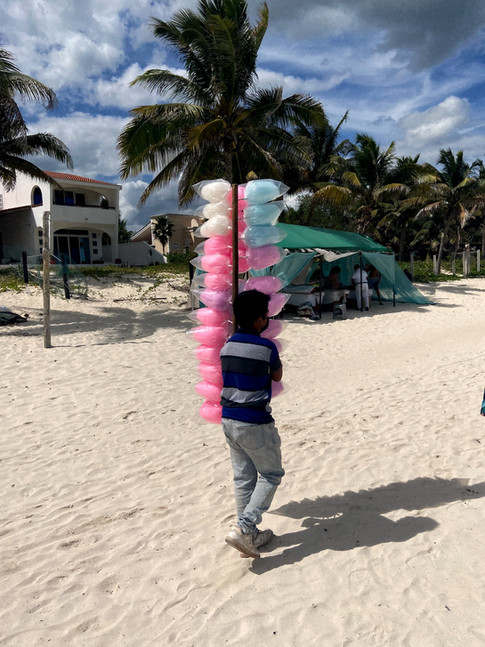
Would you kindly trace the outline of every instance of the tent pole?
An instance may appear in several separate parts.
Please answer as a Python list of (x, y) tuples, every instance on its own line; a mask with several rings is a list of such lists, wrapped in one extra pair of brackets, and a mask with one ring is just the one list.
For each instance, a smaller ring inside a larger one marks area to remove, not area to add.
[(359, 252), (360, 266), (360, 282), (361, 302), (361, 313), (363, 310), (363, 296), (362, 277), (362, 252)]
[[(238, 185), (233, 183), (232, 188), (232, 303), (238, 294), (238, 277), (239, 271), (238, 262)], [(233, 331), (236, 332), (236, 323), (234, 319), (233, 326)]]

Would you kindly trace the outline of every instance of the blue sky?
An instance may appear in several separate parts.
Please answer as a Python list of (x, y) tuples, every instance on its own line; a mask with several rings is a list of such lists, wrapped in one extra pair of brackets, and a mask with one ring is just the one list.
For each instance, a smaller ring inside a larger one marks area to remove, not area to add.
[[(440, 148), (463, 150), (467, 161), (485, 157), (485, 2), (481, 0), (294, 0), (268, 0), (270, 24), (258, 58), (258, 83), (261, 87), (282, 86), (285, 94), (307, 93), (321, 101), (333, 126), (350, 110), (343, 134), (352, 139), (357, 131), (369, 133), (384, 147), (395, 141), (397, 155), (421, 155), (421, 161), (436, 163)], [(120, 163), (116, 150), (116, 138), (129, 119), (130, 108), (171, 99), (156, 97), (128, 84), (141, 72), (152, 67), (178, 69), (173, 53), (151, 35), (149, 18), (169, 19), (177, 9), (197, 7), (197, 0), (111, 0), (105, 4), (97, 0), (11, 0), (0, 7), (0, 44), (13, 53), (21, 70), (52, 87), (58, 96), (59, 108), (46, 114), (40, 106), (26, 105), (24, 110), (31, 132), (51, 132), (69, 145), (77, 174), (122, 184), (121, 212), (131, 230), (141, 228), (152, 214), (178, 211), (175, 185), (160, 189), (141, 209), (136, 204), (150, 177), (138, 176), (121, 183), (118, 173)], [(37, 164), (48, 170), (65, 170), (54, 161), (39, 159)], [(260, 1), (249, 0), (250, 15), (255, 19)]]

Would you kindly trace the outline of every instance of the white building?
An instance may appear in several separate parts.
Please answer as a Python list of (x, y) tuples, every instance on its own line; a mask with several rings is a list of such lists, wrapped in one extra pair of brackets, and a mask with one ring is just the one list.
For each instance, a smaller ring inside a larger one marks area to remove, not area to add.
[(0, 263), (15, 260), (20, 261), (23, 250), (30, 256), (42, 253), (42, 226), (44, 211), (50, 212), (50, 249), (55, 256), (68, 255), (71, 263), (88, 264), (99, 262), (114, 262), (118, 256), (119, 193), (122, 186), (66, 173), (45, 172), (56, 184), (33, 178), (18, 172), (16, 185), (13, 190), (7, 192), (0, 181)]

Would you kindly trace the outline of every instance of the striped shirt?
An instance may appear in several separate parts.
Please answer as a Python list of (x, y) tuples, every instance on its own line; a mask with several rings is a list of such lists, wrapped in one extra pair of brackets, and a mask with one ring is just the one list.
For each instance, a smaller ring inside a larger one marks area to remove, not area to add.
[(269, 403), (271, 399), (271, 374), (280, 368), (281, 364), (277, 348), (273, 342), (254, 333), (249, 333), (239, 330), (227, 341), (220, 353), (221, 359), (223, 379), (223, 386), (221, 394), (222, 417), (258, 424), (264, 424), (273, 420)]

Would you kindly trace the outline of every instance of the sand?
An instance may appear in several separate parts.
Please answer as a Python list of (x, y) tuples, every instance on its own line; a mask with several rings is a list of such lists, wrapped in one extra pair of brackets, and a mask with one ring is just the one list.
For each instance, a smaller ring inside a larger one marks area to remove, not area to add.
[(369, 313), (350, 312), (346, 321), (335, 321), (326, 313), (320, 322), (288, 317), (283, 335), (284, 391), (272, 404), (282, 439), (286, 475), (262, 524), (278, 535), (257, 560), (243, 559), (223, 541), (235, 517), (230, 460), (219, 426), (204, 423), (197, 413), (202, 401), (193, 389), (198, 379), (194, 340), (185, 332), (194, 325), (188, 317), (186, 282), (177, 278), (151, 291), (149, 281), (132, 280), (91, 284), (88, 300), (52, 298), (52, 349), (43, 348), (42, 293), (35, 287), (0, 294), (0, 304), (29, 317), (27, 323), (1, 327), (0, 438), (1, 509), (0, 514), (0, 646), (110, 647), (258, 645), (348, 647), (482, 647), (485, 643), (484, 419), (479, 413), (485, 380), (483, 359), (485, 280), (476, 279), (420, 288), (436, 305), (374, 305)]

